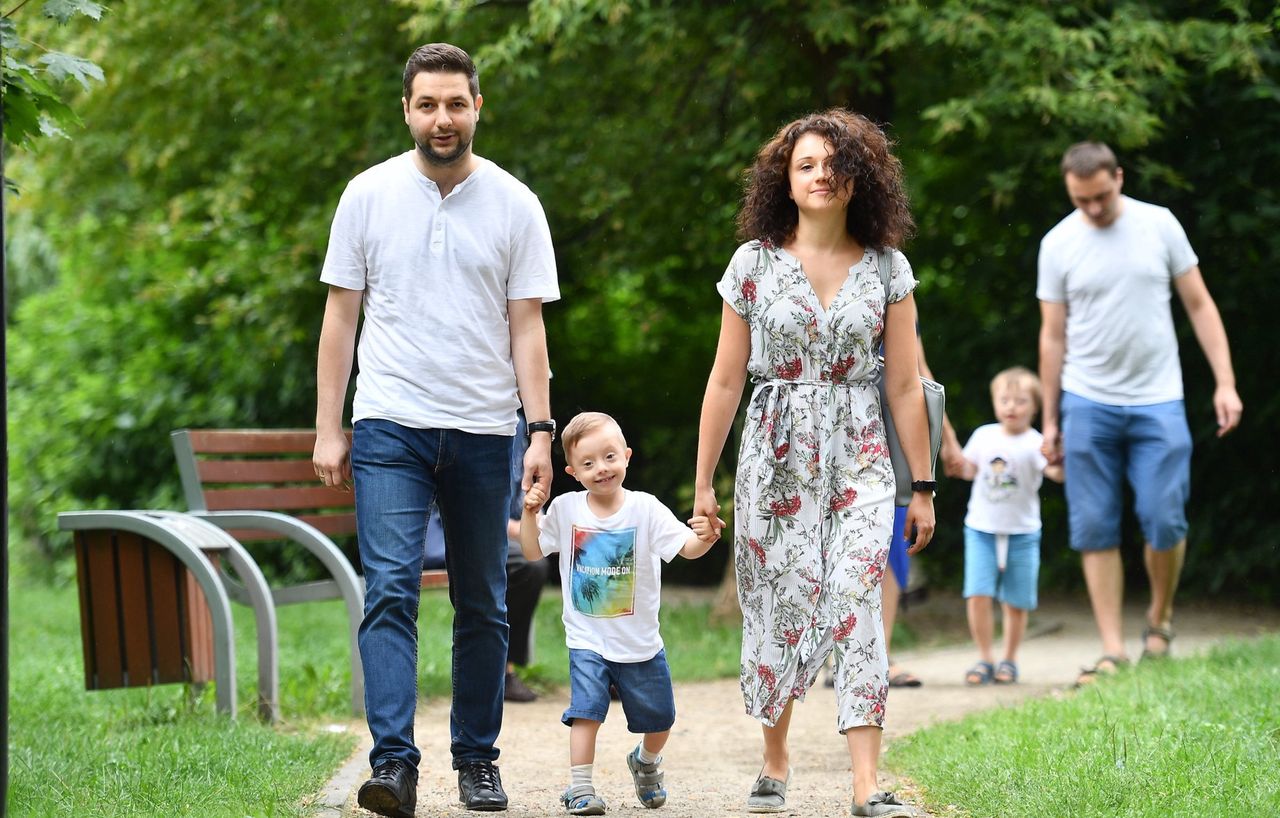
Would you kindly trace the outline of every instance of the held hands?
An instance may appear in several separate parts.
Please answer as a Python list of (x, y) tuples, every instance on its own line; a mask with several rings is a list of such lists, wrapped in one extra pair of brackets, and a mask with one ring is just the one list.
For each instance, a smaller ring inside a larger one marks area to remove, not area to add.
[[(715, 538), (719, 537), (723, 528), (728, 524), (718, 516), (721, 507), (716, 500), (714, 492), (711, 488), (695, 490), (695, 500), (693, 509), (694, 519), (705, 518), (709, 526), (714, 532)], [(693, 528), (693, 518), (688, 522)]]
[(545, 490), (539, 485), (535, 483), (526, 493), (523, 504), (526, 513), (535, 513), (545, 504), (547, 497)]
[[(695, 516), (688, 520), (688, 524), (700, 540), (706, 543), (711, 544), (718, 540), (720, 535), (720, 528), (713, 525), (708, 517), (699, 515), (701, 516)], [(723, 527), (723, 521), (720, 526)]]
[(1049, 466), (1059, 465), (1063, 462), (1062, 439), (1061, 431), (1058, 426), (1052, 423), (1045, 423), (1042, 430), (1042, 442), (1041, 451), (1048, 461)]

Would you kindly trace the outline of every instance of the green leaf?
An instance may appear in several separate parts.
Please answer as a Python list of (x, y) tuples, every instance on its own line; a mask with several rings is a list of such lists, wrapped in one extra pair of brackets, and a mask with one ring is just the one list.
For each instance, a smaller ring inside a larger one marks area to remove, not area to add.
[(87, 90), (89, 86), (89, 80), (103, 81), (104, 77), (102, 69), (95, 63), (89, 60), (60, 52), (50, 52), (41, 56), (39, 60), (54, 79), (60, 81), (71, 77), (75, 79)]
[(67, 23), (74, 15), (83, 14), (94, 20), (99, 20), (104, 9), (102, 5), (91, 0), (47, 0), (42, 9), (42, 13), (47, 17), (56, 19), (61, 23)]

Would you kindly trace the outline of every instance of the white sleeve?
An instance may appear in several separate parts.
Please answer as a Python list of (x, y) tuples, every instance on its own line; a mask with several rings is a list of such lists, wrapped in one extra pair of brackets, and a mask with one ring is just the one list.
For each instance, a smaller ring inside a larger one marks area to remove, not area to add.
[(1160, 228), (1167, 250), (1168, 271), (1171, 278), (1177, 278), (1183, 275), (1198, 264), (1198, 258), (1191, 246), (1184, 229), (1171, 211), (1163, 209), (1163, 217), (1160, 221)]
[(364, 242), (365, 229), (363, 207), (354, 181), (349, 183), (341, 197), (332, 222), (328, 246), (320, 278), (321, 282), (352, 290), (365, 290), (367, 270)]
[(561, 535), (568, 524), (567, 520), (569, 503), (565, 494), (552, 501), (545, 515), (539, 536), (539, 545), (543, 555), (548, 556), (560, 552)]
[(651, 495), (646, 495), (648, 523), (647, 532), (651, 549), (665, 562), (669, 562), (677, 556), (684, 544), (693, 534), (692, 529), (679, 521), (671, 510)]
[(1038, 257), (1037, 283), (1036, 296), (1038, 300), (1053, 303), (1065, 303), (1066, 299), (1065, 284), (1065, 277), (1058, 262), (1057, 256), (1052, 247), (1046, 247), (1048, 236), (1041, 242)]
[(545, 302), (558, 300), (560, 296), (553, 243), (543, 208), (535, 195), (530, 191), (526, 199), (522, 197), (512, 218), (509, 273), (507, 295), (509, 300), (538, 298)]
[(891, 251), (889, 291), (889, 303), (895, 303), (905, 298), (913, 292), (917, 285), (911, 265), (905, 255), (896, 249)]

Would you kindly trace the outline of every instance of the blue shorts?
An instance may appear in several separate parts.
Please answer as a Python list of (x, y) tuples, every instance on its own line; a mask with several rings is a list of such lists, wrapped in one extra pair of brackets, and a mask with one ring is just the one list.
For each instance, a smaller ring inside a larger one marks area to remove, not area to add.
[(569, 649), (571, 697), (569, 708), (562, 715), (562, 722), (570, 726), (576, 717), (604, 723), (610, 701), (609, 688), (611, 684), (617, 689), (630, 733), (654, 733), (669, 730), (675, 721), (675, 707), (670, 671), (663, 650), (649, 660), (633, 663), (608, 661), (592, 650)]
[(908, 543), (903, 539), (903, 529), (906, 517), (906, 507), (895, 506), (893, 529), (888, 556), (888, 565), (892, 570), (899, 589), (906, 591), (909, 574), (909, 556), (907, 552)]
[[(1012, 607), (1024, 610), (1034, 610), (1038, 603), (1038, 573), (1040, 561), (1041, 532), (1001, 535), (980, 531), (964, 526), (965, 551), (963, 597), (968, 598), (978, 596), (992, 597)], [(1000, 570), (997, 561), (996, 541), (998, 536), (1008, 536), (1007, 561), (1004, 570)]]
[(1071, 547), (1077, 551), (1102, 550), (1120, 547), (1124, 481), (1128, 481), (1135, 495), (1135, 512), (1147, 542), (1156, 550), (1169, 550), (1185, 539), (1188, 527), (1185, 512), (1190, 486), (1191, 439), (1182, 400), (1142, 406), (1113, 406), (1094, 402), (1064, 391), (1061, 402), (1065, 473)]

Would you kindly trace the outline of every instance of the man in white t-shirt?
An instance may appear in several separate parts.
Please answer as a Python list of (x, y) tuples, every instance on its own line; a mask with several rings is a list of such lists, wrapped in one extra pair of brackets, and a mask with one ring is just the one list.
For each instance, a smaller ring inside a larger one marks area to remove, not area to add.
[(1061, 163), (1068, 195), (1076, 209), (1045, 235), (1040, 247), (1037, 296), (1041, 303), (1040, 371), (1044, 394), (1043, 420), (1044, 452), (1051, 463), (1065, 462), (1071, 546), (1082, 553), (1083, 569), (1103, 648), (1103, 657), (1076, 680), (1082, 684), (1128, 663), (1122, 628), (1123, 573), (1119, 549), (1124, 481), (1135, 491), (1135, 510), (1146, 540), (1144, 557), (1152, 594), (1143, 635), (1143, 657), (1166, 656), (1171, 642), (1173, 601), (1185, 554), (1191, 442), (1185, 414), (1180, 364), (1170, 305), (1171, 292), (1177, 291), (1217, 382), (1213, 400), (1220, 438), (1238, 425), (1242, 411), (1223, 322), (1202, 278), (1197, 258), (1176, 218), (1167, 209), (1122, 196), (1123, 174), (1112, 151), (1103, 143), (1085, 142), (1070, 147)]
[[(559, 298), (552, 242), (542, 207), (531, 190), (491, 162), (473, 154), (471, 146), (483, 101), (474, 64), (464, 50), (441, 42), (418, 48), (404, 67), (402, 111), (416, 148), (356, 175), (344, 192), (336, 210), (321, 280), (330, 286), (318, 353), (315, 470), (327, 487), (354, 481), (359, 548), (366, 584), (365, 616), (359, 632), (373, 773), (357, 794), (360, 806), (385, 816), (413, 816), (420, 751), (414, 744), (419, 579), (429, 511), (438, 506), (451, 559), (449, 593), (455, 608), (453, 662), (455, 679), (449, 735), (461, 802), (470, 810), (503, 810), (508, 801), (495, 766), (508, 638), (505, 604), (510, 462), (518, 406), (531, 422), (522, 486), (550, 487), (550, 445), (556, 429), (549, 412), (549, 369), (541, 303)], [(363, 308), (350, 450), (341, 422), (358, 323)]]

